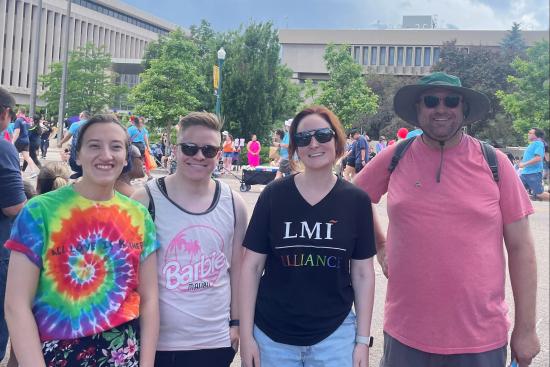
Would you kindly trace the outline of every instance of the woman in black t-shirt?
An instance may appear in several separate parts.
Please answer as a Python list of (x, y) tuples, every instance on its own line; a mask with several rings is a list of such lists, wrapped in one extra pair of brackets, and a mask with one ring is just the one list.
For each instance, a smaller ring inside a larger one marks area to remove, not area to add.
[[(241, 346), (241, 359), (244, 367), (260, 366), (265, 367), (299, 365), (318, 365), (340, 367), (368, 365), (368, 349), (374, 293), (374, 274), (372, 258), (375, 254), (372, 205), (366, 193), (334, 175), (332, 169), (336, 160), (343, 155), (345, 148), (345, 134), (336, 116), (324, 107), (313, 107), (301, 111), (293, 120), (290, 130), (289, 157), (297, 153), (304, 168), (303, 172), (273, 182), (264, 189), (255, 207), (244, 242), (246, 250), (242, 265), (240, 290)], [(354, 303), (357, 318), (351, 308)]]

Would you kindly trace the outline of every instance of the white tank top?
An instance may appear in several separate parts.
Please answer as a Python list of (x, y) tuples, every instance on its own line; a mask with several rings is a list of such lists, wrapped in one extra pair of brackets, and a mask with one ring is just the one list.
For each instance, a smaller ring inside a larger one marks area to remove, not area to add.
[(230, 347), (229, 328), (231, 290), (229, 273), (235, 222), (233, 195), (228, 185), (216, 180), (216, 190), (213, 201), (209, 209), (202, 213), (191, 213), (180, 207), (167, 196), (163, 178), (146, 183), (148, 191), (154, 205), (154, 221), (157, 231), (157, 237), (161, 246), (157, 253), (158, 259), (159, 300), (160, 312), (160, 333), (156, 350), (163, 351), (208, 349)]

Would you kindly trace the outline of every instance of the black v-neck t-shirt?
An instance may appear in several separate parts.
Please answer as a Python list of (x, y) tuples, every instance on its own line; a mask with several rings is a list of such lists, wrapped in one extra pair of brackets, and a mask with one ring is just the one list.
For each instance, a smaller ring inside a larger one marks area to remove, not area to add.
[(267, 255), (264, 273), (260, 280), (255, 311), (255, 324), (274, 341), (286, 344), (302, 346), (314, 345), (329, 336), (339, 327), (350, 312), (354, 297), (350, 273), (350, 261), (370, 258), (376, 254), (374, 236), (371, 202), (367, 194), (347, 181), (338, 179), (329, 193), (313, 207), (302, 197), (295, 184), (294, 175), (270, 183), (262, 192), (255, 207), (244, 241), (244, 246), (250, 250)]

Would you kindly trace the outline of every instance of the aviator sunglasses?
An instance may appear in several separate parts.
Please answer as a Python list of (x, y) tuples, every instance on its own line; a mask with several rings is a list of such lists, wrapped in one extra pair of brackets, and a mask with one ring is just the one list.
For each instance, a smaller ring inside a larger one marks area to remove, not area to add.
[(329, 128), (322, 128), (318, 129), (301, 132), (294, 135), (295, 142), (298, 147), (303, 147), (308, 146), (311, 142), (312, 137), (314, 136), (318, 143), (324, 143), (328, 142), (332, 139), (335, 134), (333, 130)]
[[(422, 98), (424, 105), (428, 108), (434, 108), (438, 106), (441, 102), (442, 98), (435, 96), (431, 95), (427, 95)], [(456, 95), (451, 95), (444, 97), (443, 100), (444, 105), (448, 108), (455, 108), (459, 105), (461, 98), (460, 96)]]
[(191, 143), (179, 143), (179, 145), (183, 154), (190, 157), (195, 156), (200, 149), (202, 153), (205, 158), (214, 158), (217, 154), (220, 148), (215, 146), (209, 145), (199, 146), (195, 144)]

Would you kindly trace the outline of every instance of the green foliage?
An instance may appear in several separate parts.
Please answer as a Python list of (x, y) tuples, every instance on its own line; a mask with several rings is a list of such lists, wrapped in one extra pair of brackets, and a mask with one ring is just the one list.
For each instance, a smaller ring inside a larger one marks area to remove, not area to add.
[(367, 84), (372, 91), (379, 97), (379, 107), (376, 113), (367, 119), (365, 124), (361, 126), (371, 139), (378, 139), (380, 135), (384, 135), (390, 140), (395, 137), (398, 129), (402, 127), (408, 128), (410, 130), (415, 128), (401, 119), (395, 114), (393, 107), (393, 99), (397, 91), (403, 86), (415, 83), (417, 77), (400, 76), (373, 74), (367, 74)]
[[(67, 107), (66, 112), (68, 116), (76, 115), (85, 109), (93, 113), (101, 112), (112, 102), (114, 97), (120, 90), (116, 88), (109, 71), (111, 64), (111, 57), (105, 52), (103, 47), (97, 48), (91, 42), (82, 47), (74, 50), (69, 54), (66, 96)], [(40, 79), (46, 91), (40, 96), (46, 103), (49, 115), (58, 115), (59, 99), (61, 91), (62, 63), (52, 63), (48, 74), (42, 75)]]
[(503, 53), (511, 57), (520, 56), (524, 57), (527, 47), (521, 33), (520, 24), (514, 22), (512, 28), (508, 33), (501, 43), (501, 49)]
[(198, 48), (195, 43), (187, 38), (180, 28), (161, 38), (158, 42), (152, 43), (151, 49), (147, 50), (145, 62), (146, 69), (140, 76), (142, 81), (130, 92), (130, 101), (136, 105), (135, 113), (151, 118), (154, 126), (164, 126), (168, 128), (177, 122), (179, 117), (197, 109), (201, 106), (200, 95), (206, 90), (205, 77), (200, 73), (201, 67)]
[(523, 135), (532, 127), (538, 127), (544, 129), (547, 135), (549, 132), (549, 125), (550, 121), (549, 110), (549, 94), (550, 90), (549, 86), (550, 82), (549, 69), (549, 41), (542, 41), (537, 43), (527, 50), (527, 59), (516, 58), (511, 64), (517, 74), (508, 76), (507, 80), (513, 88), (509, 94), (502, 90), (497, 91), (497, 95), (501, 104), (506, 112), (513, 116), (514, 120), (513, 125), (516, 131)]
[(485, 94), (490, 98), (492, 108), (485, 119), (468, 126), (468, 133), (480, 139), (489, 141), (497, 145), (516, 145), (522, 140), (522, 136), (506, 126), (512, 127), (512, 122), (509, 116), (505, 114), (496, 97), (497, 90), (507, 89), (507, 77), (515, 72), (510, 65), (512, 54), (483, 47), (470, 47), (468, 53), (456, 46), (456, 42), (452, 41), (444, 44), (441, 51), (441, 61), (432, 70), (445, 72), (459, 77), (464, 87), (472, 88)]
[(281, 125), (283, 120), (289, 118), (295, 112), (299, 102), (299, 88), (290, 82), (291, 71), (280, 64), (279, 56), (280, 48), (277, 31), (270, 22), (265, 23), (251, 23), (247, 28), (225, 34), (223, 37), (224, 45), (227, 55), (222, 71), (223, 76), (222, 95), (222, 114), (227, 122), (224, 128), (228, 130), (235, 136), (249, 138), (249, 134), (257, 134), (262, 141), (270, 135), (272, 127), (277, 123)]
[(362, 74), (362, 67), (354, 62), (347, 45), (339, 45), (329, 44), (326, 49), (324, 57), (330, 78), (327, 82), (321, 83), (321, 94), (316, 102), (325, 106), (332, 110), (338, 117), (346, 128), (356, 125), (362, 117), (374, 114), (378, 107), (378, 98), (368, 87)]
[(198, 26), (194, 25), (190, 26), (191, 40), (197, 45), (200, 62), (200, 74), (205, 77), (205, 88), (198, 97), (201, 102), (201, 109), (209, 111), (215, 109), (216, 97), (213, 91), (213, 66), (217, 64), (217, 52), (224, 43), (223, 34), (217, 33), (213, 30), (210, 23), (203, 19)]

